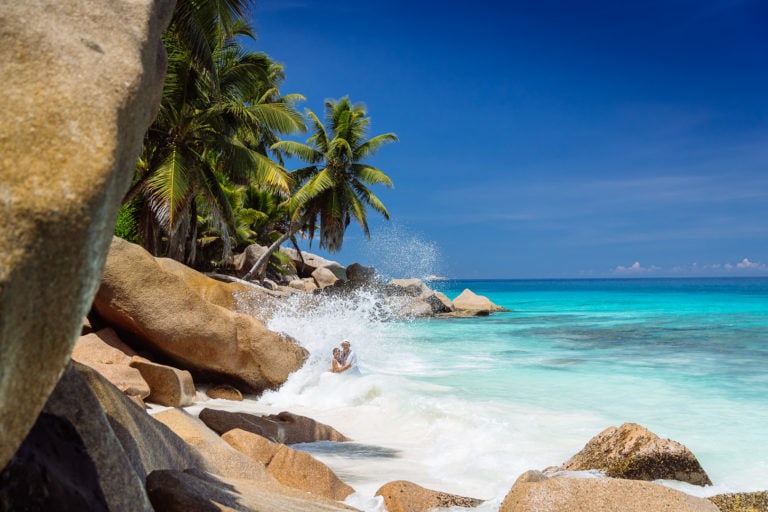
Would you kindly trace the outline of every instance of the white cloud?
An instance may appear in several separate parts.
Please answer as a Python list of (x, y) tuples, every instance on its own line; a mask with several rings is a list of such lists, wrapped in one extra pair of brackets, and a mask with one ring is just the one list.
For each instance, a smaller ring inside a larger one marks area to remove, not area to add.
[(657, 266), (643, 267), (638, 260), (630, 266), (626, 266), (620, 265), (616, 267), (613, 271), (614, 273), (623, 274), (637, 274), (655, 271), (661, 269)]
[(740, 262), (736, 264), (737, 269), (754, 270), (758, 270), (763, 271), (768, 270), (768, 265), (756, 262), (752, 262), (747, 258), (745, 258)]

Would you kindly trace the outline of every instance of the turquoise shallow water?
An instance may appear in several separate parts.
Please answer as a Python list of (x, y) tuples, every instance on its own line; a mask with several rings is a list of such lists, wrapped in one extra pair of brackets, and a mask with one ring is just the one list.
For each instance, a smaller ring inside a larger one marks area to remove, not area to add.
[[(690, 447), (714, 482), (710, 488), (683, 486), (686, 492), (699, 495), (768, 489), (768, 278), (746, 279), (682, 279), (496, 281), (448, 281), (429, 284), (453, 298), (466, 288), (512, 310), (487, 317), (462, 319), (430, 319), (401, 322), (381, 321), (377, 316), (379, 301), (374, 295), (328, 301), (308, 315), (305, 309), (288, 307), (276, 315), (269, 327), (292, 335), (311, 351), (310, 362), (277, 392), (264, 395), (258, 406), (295, 410), (333, 425), (364, 445), (380, 447), (394, 456), (350, 459), (342, 454), (317, 454), (359, 491), (357, 506), (365, 510), (380, 510), (374, 502), (364, 502), (385, 481), (407, 479), (428, 487), (487, 499), (483, 510), (495, 511), (516, 478), (524, 471), (561, 464), (604, 428), (633, 421)], [(326, 372), (331, 347), (345, 337), (351, 339), (364, 376), (347, 380)]]

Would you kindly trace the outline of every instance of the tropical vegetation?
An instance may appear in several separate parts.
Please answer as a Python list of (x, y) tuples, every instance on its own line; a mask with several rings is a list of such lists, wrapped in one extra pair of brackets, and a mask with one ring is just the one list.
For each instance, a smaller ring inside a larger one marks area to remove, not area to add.
[[(364, 233), (369, 237), (368, 207), (390, 218), (382, 201), (369, 189), (371, 185), (393, 186), (390, 178), (380, 170), (364, 162), (384, 144), (397, 140), (394, 134), (389, 133), (366, 139), (370, 121), (363, 104), (352, 104), (348, 98), (326, 102), (325, 124), (308, 108), (304, 117), (296, 106), (305, 99), (300, 94), (283, 94), (279, 89), (285, 78), (282, 66), (261, 53), (248, 50), (256, 38), (249, 20), (252, 0), (179, 0), (171, 23), (163, 36), (168, 55), (168, 69), (158, 116), (146, 134), (131, 188), (125, 198), (116, 233), (138, 241), (154, 255), (170, 257), (199, 269), (225, 268), (232, 254), (254, 243), (269, 245), (269, 249), (247, 276), (264, 278), (269, 262), (281, 262), (276, 250), (289, 239), (296, 245), (298, 235), (312, 240), (319, 233), (319, 246), (333, 253), (342, 247), (344, 234), (352, 218), (359, 223)], [(285, 169), (286, 156), (305, 161), (309, 165), (293, 171)], [(283, 138), (306, 132), (309, 124), (312, 133), (306, 144)]]

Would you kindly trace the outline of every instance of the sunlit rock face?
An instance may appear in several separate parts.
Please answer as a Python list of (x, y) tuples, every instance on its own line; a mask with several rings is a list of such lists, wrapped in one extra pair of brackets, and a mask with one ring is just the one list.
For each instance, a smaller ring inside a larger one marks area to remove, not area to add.
[(101, 284), (93, 303), (94, 308), (103, 319), (124, 334), (124, 340), (136, 349), (169, 361), (175, 367), (189, 371), (200, 381), (230, 384), (245, 392), (256, 394), (279, 387), (291, 373), (299, 369), (309, 354), (291, 338), (268, 330), (263, 323), (253, 317), (235, 312), (205, 300), (197, 290), (187, 284), (193, 281), (158, 264), (158, 260), (141, 247), (114, 237), (104, 270)]
[(161, 97), (166, 59), (160, 36), (172, 13), (174, 0), (134, 0), (126, 3), (101, 0), (27, 0), (0, 3), (0, 75), (3, 79), (0, 125), (0, 467), (4, 467), (28, 432), (64, 369), (99, 282), (119, 206), (133, 176), (142, 138), (154, 116)]

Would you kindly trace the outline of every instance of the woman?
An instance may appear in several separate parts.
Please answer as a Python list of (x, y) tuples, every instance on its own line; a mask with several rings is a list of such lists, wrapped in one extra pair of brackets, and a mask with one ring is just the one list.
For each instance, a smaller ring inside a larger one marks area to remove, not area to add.
[(337, 347), (335, 347), (332, 352), (333, 355), (332, 360), (332, 364), (331, 371), (334, 373), (339, 373), (341, 368), (343, 365), (341, 357), (341, 350)]

